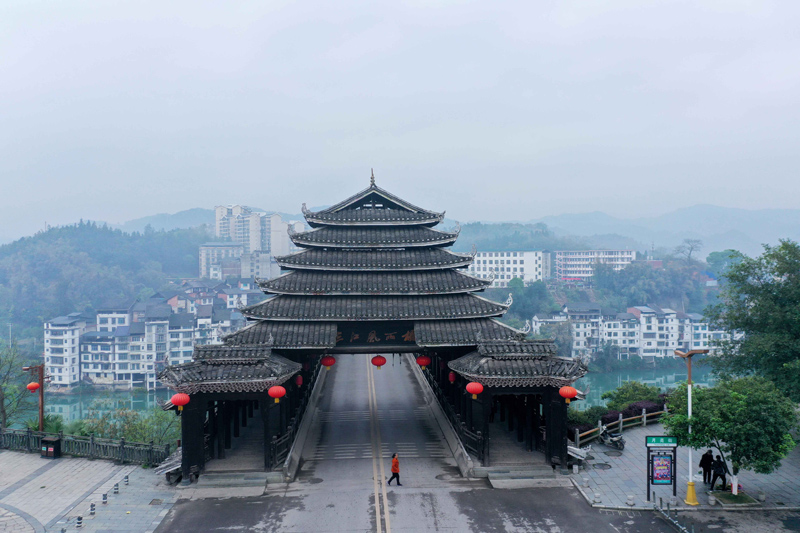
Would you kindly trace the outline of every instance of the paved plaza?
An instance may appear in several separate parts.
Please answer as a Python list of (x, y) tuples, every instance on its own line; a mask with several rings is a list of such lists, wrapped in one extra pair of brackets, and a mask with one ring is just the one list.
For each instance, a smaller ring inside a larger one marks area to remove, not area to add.
[[(653, 424), (646, 427), (638, 427), (624, 430), (626, 445), (622, 452), (595, 442), (591, 443), (593, 460), (588, 461), (590, 467), (571, 477), (588, 501), (592, 501), (596, 492), (600, 497), (600, 503), (594, 503), (594, 507), (631, 508), (626, 502), (629, 495), (634, 497), (634, 508), (651, 508), (653, 504), (646, 501), (647, 487), (645, 436), (665, 435), (662, 424)], [(800, 510), (800, 447), (796, 447), (782, 462), (782, 466), (772, 474), (766, 475), (745, 471), (740, 472), (739, 483), (747, 494), (755, 498), (762, 492), (767, 498), (758, 508), (767, 509)], [(718, 503), (715, 507), (709, 506), (708, 487), (702, 483), (702, 476), (695, 476), (695, 488), (700, 505), (696, 507), (685, 505), (688, 476), (688, 448), (679, 447), (677, 453), (677, 493), (678, 507), (687, 510), (701, 510), (721, 509)], [(671, 487), (651, 487), (665, 503), (673, 496)], [(700, 456), (704, 451), (694, 450), (693, 455), (693, 472), (697, 473)], [(586, 477), (589, 481), (589, 488), (584, 487)]]
[[(157, 476), (150, 470), (131, 465), (119, 466), (109, 461), (72, 458), (44, 459), (35, 454), (0, 450), (0, 531), (38, 532), (67, 530), (75, 532), (78, 515), (83, 517), (82, 531), (97, 532), (107, 531), (144, 533), (155, 529), (175, 502), (179, 494), (174, 488), (168, 486), (161, 476)], [(88, 511), (92, 502), (96, 503), (96, 514), (92, 517)], [(108, 503), (104, 505), (100, 502), (104, 493), (108, 494)], [(119, 494), (113, 494), (113, 485), (119, 482)], [(124, 485), (124, 475), (129, 475), (129, 484)]]

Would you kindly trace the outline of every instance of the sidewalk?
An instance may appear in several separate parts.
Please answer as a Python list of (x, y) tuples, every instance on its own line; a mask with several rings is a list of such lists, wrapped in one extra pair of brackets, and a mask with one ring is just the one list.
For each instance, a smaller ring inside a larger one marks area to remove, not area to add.
[[(647, 455), (644, 437), (666, 434), (661, 423), (629, 429), (624, 432), (626, 443), (623, 453), (595, 441), (591, 443), (593, 460), (588, 461), (588, 468), (572, 475), (573, 482), (591, 505), (601, 508), (626, 509), (652, 509), (653, 502), (647, 502)], [(743, 471), (739, 475), (739, 483), (747, 494), (757, 499), (759, 493), (763, 492), (766, 496), (766, 501), (757, 506), (744, 507), (751, 510), (778, 509), (785, 510), (800, 509), (800, 487), (797, 482), (800, 475), (800, 445), (782, 461), (782, 467), (772, 474), (766, 475)], [(685, 504), (688, 476), (688, 448), (679, 447), (677, 453), (677, 497), (679, 510), (722, 510), (721, 505), (712, 506), (708, 504), (708, 487), (702, 483), (702, 476), (695, 476), (695, 487), (699, 506), (689, 506)], [(651, 486), (650, 491), (655, 491), (655, 498), (663, 498), (664, 506), (672, 497), (672, 487), (661, 487)], [(700, 456), (706, 450), (693, 450), (693, 472), (697, 473)], [(634, 507), (625, 503), (629, 496), (633, 496)], [(595, 493), (600, 495), (600, 503), (593, 503)], [(584, 485), (584, 478), (590, 479), (588, 489)], [(611, 467), (604, 470), (603, 464)]]
[[(48, 460), (33, 454), (0, 450), (0, 530), (18, 532), (69, 531), (76, 531), (77, 516), (83, 516), (83, 531), (118, 531), (145, 532), (154, 530), (177, 500), (177, 491), (167, 485), (163, 478), (137, 466), (120, 466), (108, 461), (71, 458)], [(96, 514), (91, 516), (88, 509), (93, 501), (96, 505)], [(102, 493), (108, 493), (108, 505), (101, 504)], [(113, 486), (119, 482), (119, 494), (113, 495)], [(123, 477), (129, 474), (129, 484), (124, 486)]]

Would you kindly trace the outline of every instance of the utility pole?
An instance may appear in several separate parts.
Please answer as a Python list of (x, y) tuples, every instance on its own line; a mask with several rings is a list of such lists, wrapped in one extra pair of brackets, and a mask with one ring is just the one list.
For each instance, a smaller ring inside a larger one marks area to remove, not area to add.
[[(688, 373), (688, 413), (689, 423), (688, 432), (691, 436), (692, 400), (692, 356), (698, 354), (706, 354), (710, 351), (707, 349), (701, 350), (691, 350), (685, 353), (678, 350), (674, 350), (674, 354), (686, 360)], [(690, 445), (689, 450), (689, 462), (688, 460), (689, 474), (687, 488), (687, 495), (685, 503), (694, 506), (699, 505), (696, 495), (695, 486), (693, 479), (693, 474), (694, 464), (692, 456), (692, 449)]]

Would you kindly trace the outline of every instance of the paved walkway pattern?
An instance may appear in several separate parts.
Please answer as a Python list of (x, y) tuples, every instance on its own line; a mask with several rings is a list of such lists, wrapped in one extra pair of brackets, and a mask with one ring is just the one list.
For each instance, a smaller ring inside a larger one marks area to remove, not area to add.
[[(154, 530), (177, 499), (177, 492), (151, 471), (135, 466), (120, 466), (108, 461), (70, 458), (52, 460), (42, 459), (39, 455), (0, 450), (0, 531), (38, 532), (69, 530), (76, 530), (77, 516), (83, 516), (83, 531), (97, 532), (108, 531), (146, 532)], [(88, 511), (92, 502), (96, 503), (96, 514), (92, 517)], [(108, 493), (108, 504), (101, 503), (103, 493)], [(119, 483), (119, 494), (113, 494), (114, 483)], [(129, 475), (129, 485), (124, 485), (124, 475)]]
[[(590, 467), (571, 477), (591, 503), (596, 492), (601, 496), (597, 507), (631, 508), (626, 502), (629, 495), (634, 497), (635, 508), (652, 508), (652, 502), (646, 502), (647, 474), (645, 437), (666, 434), (661, 423), (629, 429), (623, 433), (627, 444), (621, 455), (617, 450), (595, 442), (591, 443), (593, 460), (588, 461)], [(765, 502), (759, 508), (800, 509), (800, 447), (796, 447), (782, 462), (782, 466), (774, 474), (764, 475), (746, 471), (740, 472), (739, 483), (747, 494), (755, 498), (762, 492), (767, 496)], [(688, 448), (679, 447), (677, 453), (677, 493), (678, 507), (690, 510), (699, 508), (707, 510), (721, 507), (711, 507), (708, 502), (708, 488), (696, 474), (700, 457), (705, 450), (693, 452), (693, 470), (695, 474), (695, 488), (700, 506), (694, 507), (685, 505), (688, 477)], [(658, 497), (663, 498), (665, 506), (672, 496), (672, 486), (650, 487)], [(589, 488), (584, 487), (584, 478), (589, 478)], [(610, 465), (610, 469), (601, 469), (603, 464)]]

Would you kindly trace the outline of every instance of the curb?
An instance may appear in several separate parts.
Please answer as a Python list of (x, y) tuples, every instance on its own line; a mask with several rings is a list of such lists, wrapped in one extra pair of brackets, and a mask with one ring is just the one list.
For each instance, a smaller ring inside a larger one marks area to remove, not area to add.
[[(691, 512), (692, 511), (726, 511), (730, 512), (755, 511), (780, 511), (793, 512), (800, 511), (800, 506), (783, 506), (771, 505), (740, 507), (736, 508), (717, 506), (707, 506), (688, 506), (670, 507), (671, 511)], [(593, 498), (588, 495), (582, 486), (578, 483), (574, 477), (570, 476), (572, 483), (592, 508), (607, 510), (630, 511), (634, 510), (639, 511), (654, 511), (654, 506), (649, 506), (635, 505), (631, 506), (625, 505), (618, 506), (593, 503)]]

